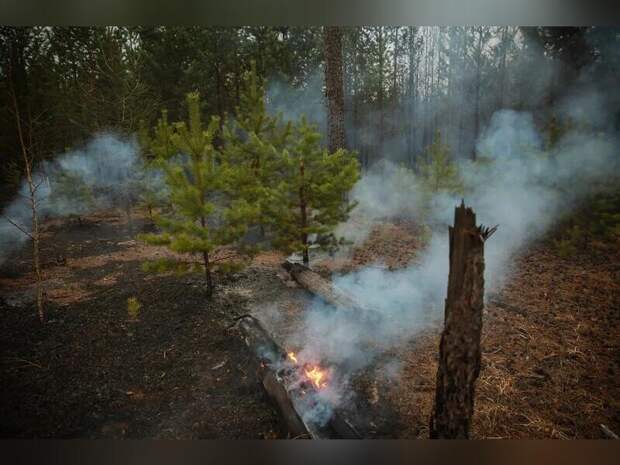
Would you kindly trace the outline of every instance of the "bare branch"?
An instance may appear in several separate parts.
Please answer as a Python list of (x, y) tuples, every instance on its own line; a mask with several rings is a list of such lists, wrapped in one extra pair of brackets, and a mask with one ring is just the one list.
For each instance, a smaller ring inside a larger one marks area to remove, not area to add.
[(31, 233), (30, 233), (24, 229), (24, 228), (14, 221), (9, 217), (5, 215), (2, 215), (6, 220), (24, 234), (28, 236), (30, 239), (34, 240), (34, 238)]

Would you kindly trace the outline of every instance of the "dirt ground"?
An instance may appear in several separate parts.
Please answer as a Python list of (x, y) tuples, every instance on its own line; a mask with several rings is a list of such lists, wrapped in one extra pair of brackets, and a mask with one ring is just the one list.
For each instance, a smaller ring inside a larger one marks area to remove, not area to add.
[[(482, 340), (482, 370), (477, 384), (473, 438), (607, 438), (601, 425), (620, 433), (620, 244), (598, 244), (599, 249), (589, 250), (570, 258), (557, 257), (547, 237), (514, 259), (514, 271), (501, 293), (486, 304)], [(397, 407), (402, 428), (395, 436), (402, 438), (426, 438), (434, 395), (440, 327), (415, 336), (407, 345), (396, 350), (393, 356), (404, 362), (399, 381), (380, 383), (379, 391)], [(420, 242), (408, 224), (376, 228), (361, 251), (354, 255), (349, 269), (377, 261), (386, 262), (384, 256), (387, 249), (396, 267), (416, 258), (410, 252), (420, 248)], [(382, 245), (396, 234), (402, 241), (390, 249)]]
[[(75, 224), (48, 224), (42, 256), (47, 260), (45, 269), (48, 324), (39, 324), (34, 306), (27, 249), (4, 265), (1, 273), (0, 328), (1, 373), (0, 378), (0, 436), (5, 437), (106, 438), (268, 438), (284, 436), (276, 414), (251, 372), (247, 372), (249, 352), (239, 338), (227, 329), (231, 318), (241, 312), (248, 300), (261, 299), (261, 288), (278, 293), (278, 286), (287, 289), (275, 273), (259, 262), (246, 270), (223, 279), (217, 275), (219, 291), (212, 302), (206, 301), (202, 276), (163, 276), (143, 273), (140, 261), (166, 252), (135, 243), (134, 235), (145, 228), (141, 218), (134, 218), (131, 225), (113, 214), (88, 218), (83, 226)], [(138, 321), (132, 323), (127, 310), (128, 297), (136, 297), (141, 304)]]
[[(202, 276), (149, 275), (141, 270), (141, 261), (169, 254), (163, 249), (135, 242), (135, 234), (149, 229), (148, 221), (136, 215), (131, 223), (111, 212), (88, 217), (83, 225), (68, 221), (47, 223), (44, 247), (48, 325), (39, 325), (35, 309), (28, 249), (22, 250), (0, 269), (0, 437), (107, 438), (286, 438), (277, 414), (248, 368), (250, 353), (229, 325), (234, 317), (250, 311), (263, 320), (281, 342), (302, 320), (311, 297), (288, 280), (280, 267), (282, 255), (261, 253), (246, 270), (226, 276), (216, 275), (218, 290), (213, 301), (206, 301)], [(620, 326), (620, 248), (607, 249), (604, 253), (560, 259), (542, 242), (517, 258), (514, 274), (497, 300), (511, 305), (488, 304), (485, 311), (482, 372), (478, 382), (473, 435), (478, 438), (603, 438), (601, 424), (620, 432)], [(403, 365), (398, 381), (372, 378), (372, 371), (359, 379), (360, 407), (373, 426), (364, 437), (427, 438), (428, 420), (432, 405), (440, 327), (417, 335), (385, 357), (399, 358)], [(316, 265), (325, 274), (380, 262), (389, 269), (406, 266), (423, 246), (420, 231), (412, 224), (386, 224), (373, 231), (364, 245), (354, 249), (350, 259), (324, 260)], [(141, 304), (138, 321), (132, 321), (127, 310), (127, 298), (136, 297)]]

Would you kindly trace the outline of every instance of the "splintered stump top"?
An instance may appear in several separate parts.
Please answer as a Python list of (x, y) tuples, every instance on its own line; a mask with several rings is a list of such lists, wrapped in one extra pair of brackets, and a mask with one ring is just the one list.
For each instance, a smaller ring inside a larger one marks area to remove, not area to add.
[(484, 288), (484, 242), (497, 229), (477, 226), (475, 213), (463, 203), (455, 209), (454, 226), (449, 228), (450, 252), (450, 266), (447, 297), (445, 301), (445, 315), (444, 328), (441, 338), (435, 402), (430, 428), (430, 438), (468, 438), (473, 412), (475, 383), (479, 375), (481, 358), (480, 341), (481, 336)]

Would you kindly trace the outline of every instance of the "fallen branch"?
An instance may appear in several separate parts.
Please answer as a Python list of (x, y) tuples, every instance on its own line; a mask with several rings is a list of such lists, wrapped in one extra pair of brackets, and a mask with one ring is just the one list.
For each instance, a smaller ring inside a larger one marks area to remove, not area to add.
[(9, 217), (5, 215), (2, 216), (7, 220), (7, 221), (21, 232), (32, 240), (33, 240), (33, 237), (31, 233), (27, 231), (24, 227), (22, 227), (14, 221)]
[(604, 424), (600, 424), (600, 426), (603, 432), (608, 438), (617, 440), (620, 439), (620, 437), (605, 425)]

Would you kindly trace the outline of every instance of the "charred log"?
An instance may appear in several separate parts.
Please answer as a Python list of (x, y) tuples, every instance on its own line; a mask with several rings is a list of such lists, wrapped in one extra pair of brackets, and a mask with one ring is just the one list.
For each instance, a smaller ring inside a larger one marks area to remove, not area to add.
[(326, 279), (302, 264), (287, 261), (282, 264), (283, 268), (287, 270), (296, 282), (305, 289), (320, 298), (327, 303), (339, 309), (359, 312), (367, 317), (372, 318), (375, 312), (373, 309), (366, 307), (349, 294), (342, 290)]
[[(293, 364), (288, 360), (286, 352), (277, 344), (256, 318), (248, 315), (238, 319), (238, 327), (242, 332), (244, 341), (252, 352), (257, 358), (257, 374), (259, 381), (280, 412), (291, 438), (306, 439), (354, 438), (360, 437), (356, 430), (348, 419), (343, 417), (342, 413), (323, 404), (316, 396), (316, 392), (310, 384), (302, 381), (301, 367)], [(319, 421), (314, 414), (308, 415), (309, 411), (324, 412), (323, 421)]]
[(445, 303), (445, 316), (444, 327), (441, 338), (434, 407), (430, 422), (430, 438), (468, 439), (474, 406), (475, 384), (480, 372), (481, 354), (480, 342), (481, 338), (484, 288), (484, 242), (498, 227), (490, 229), (476, 226), (476, 217), (472, 209), (465, 206), (463, 202), (455, 211), (454, 227), (449, 228), (450, 248), (450, 266), (447, 297)]

